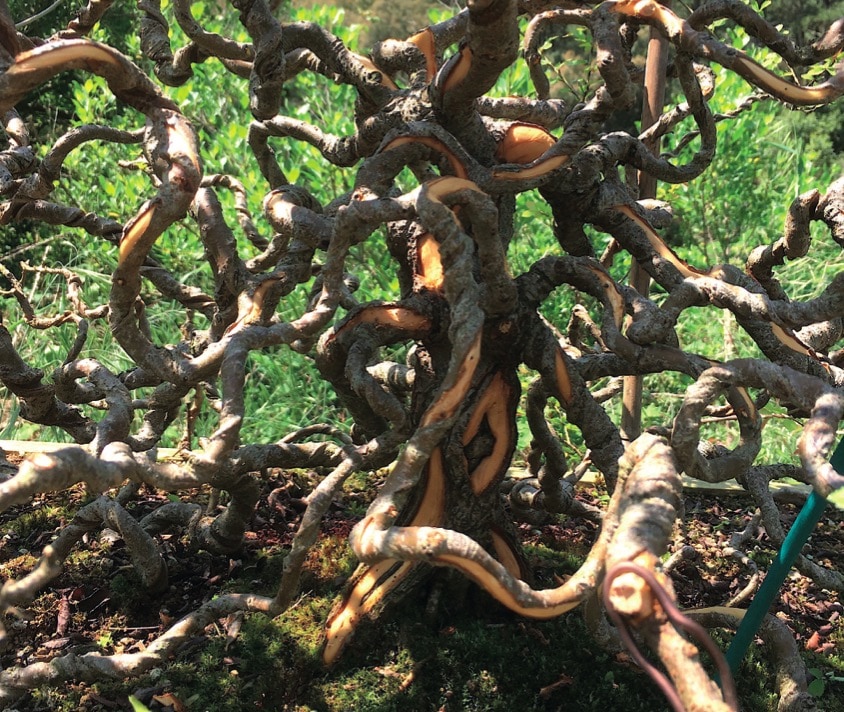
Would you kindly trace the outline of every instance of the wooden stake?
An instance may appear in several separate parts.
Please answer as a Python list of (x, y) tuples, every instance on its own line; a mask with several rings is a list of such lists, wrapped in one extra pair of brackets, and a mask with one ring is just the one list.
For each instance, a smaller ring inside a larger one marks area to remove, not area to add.
[[(646, 63), (641, 131), (645, 130), (656, 122), (662, 113), (664, 102), (668, 53), (668, 39), (652, 27)], [(641, 435), (641, 425), (643, 382), (642, 376), (637, 375), (624, 378), (621, 424), (621, 437), (626, 444)], [(634, 258), (631, 264), (630, 285), (642, 295), (647, 296), (650, 285), (650, 277)], [(640, 172), (638, 176), (638, 190), (639, 198), (656, 198), (657, 179), (649, 174)], [(652, 152), (659, 153), (659, 138), (648, 146)], [(664, 2), (662, 5), (669, 6), (671, 2)]]

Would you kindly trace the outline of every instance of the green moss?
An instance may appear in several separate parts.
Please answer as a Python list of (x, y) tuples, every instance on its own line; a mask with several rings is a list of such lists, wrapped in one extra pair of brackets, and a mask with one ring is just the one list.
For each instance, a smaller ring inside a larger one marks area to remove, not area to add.
[(128, 570), (113, 576), (108, 583), (111, 597), (115, 606), (121, 610), (129, 612), (139, 612), (148, 608), (150, 604), (150, 597), (143, 585), (138, 574), (133, 570)]
[(306, 590), (313, 590), (319, 592), (327, 592), (335, 590), (349, 578), (355, 569), (357, 562), (349, 546), (347, 536), (323, 536), (309, 552), (303, 570), (302, 588)]
[(259, 615), (251, 616), (245, 620), (238, 639), (226, 649), (225, 639), (213, 639), (193, 660), (180, 661), (167, 668), (166, 673), (175, 693), (182, 699), (196, 697), (196, 709), (214, 709), (220, 712), (234, 712), (255, 707), (267, 709), (294, 709), (296, 704), (312, 696), (311, 688), (314, 679), (323, 674), (319, 654), (322, 626), (331, 604), (327, 599), (305, 599), (300, 601), (276, 621)]
[(66, 508), (55, 506), (47, 506), (36, 508), (32, 508), (22, 512), (16, 517), (4, 524), (4, 528), (12, 532), (23, 540), (32, 534), (39, 534), (45, 530), (49, 530), (58, 525), (61, 517), (72, 518)]
[[(437, 624), (427, 622), (424, 595), (411, 596), (377, 624), (363, 627), (336, 666), (328, 670), (320, 662), (324, 623), (336, 599), (337, 589), (305, 596), (275, 621), (260, 615), (248, 615), (236, 640), (228, 643), (221, 634), (160, 670), (154, 684), (182, 699), (191, 701), (190, 708), (232, 712), (248, 709), (270, 709), (294, 712), (403, 712), (407, 710), (443, 710), (447, 712), (539, 712), (568, 709), (591, 712), (620, 709), (630, 712), (648, 712), (666, 707), (664, 699), (649, 679), (624, 656), (615, 656), (594, 647), (578, 610), (553, 621), (531, 621), (511, 615), (482, 593), (469, 592), (473, 603), (460, 611), (450, 610), (448, 598)], [(741, 668), (737, 681), (742, 708), (751, 712), (774, 712), (777, 703), (775, 675), (758, 650), (753, 649)], [(844, 712), (838, 680), (844, 661), (832, 654), (816, 661), (826, 686), (819, 702), (826, 712)], [(143, 680), (97, 686), (104, 696), (114, 700), (144, 686)], [(68, 705), (51, 707), (50, 691), (43, 691), (37, 708), (73, 709), (72, 694)], [(554, 557), (542, 547), (532, 547), (530, 553), (550, 564)], [(729, 636), (715, 634), (717, 643), (724, 648)], [(567, 566), (572, 563), (562, 559), (556, 563)]]
[(539, 577), (544, 572), (559, 575), (570, 575), (576, 572), (583, 564), (586, 557), (566, 551), (558, 551), (543, 545), (524, 545), (524, 552), (532, 571)]
[[(213, 640), (194, 660), (183, 660), (165, 671), (175, 693), (182, 699), (195, 698), (197, 709), (211, 704), (222, 712), (258, 707), (283, 710), (386, 712), (429, 710), (493, 712), (518, 709), (525, 712), (566, 709), (599, 712), (609, 709), (644, 712), (663, 708), (666, 703), (654, 685), (638, 668), (593, 646), (583, 621), (577, 610), (555, 621), (539, 622), (514, 617), (490, 601), (459, 614), (447, 613), (435, 627), (425, 622), (424, 601), (410, 598), (393, 614), (374, 626), (364, 627), (335, 667), (326, 671), (319, 658), (324, 622), (332, 606), (333, 597), (306, 597), (275, 622), (258, 615), (247, 618), (239, 638), (227, 650), (222, 639)], [(767, 662), (754, 650), (742, 666), (738, 679), (742, 708), (754, 712), (774, 712), (777, 702), (775, 677)], [(844, 707), (834, 699), (837, 683), (824, 667), (827, 683), (823, 710), (842, 712)]]
[(28, 574), (37, 566), (38, 558), (32, 554), (28, 553), (10, 559), (0, 564), (0, 574), (6, 580), (17, 579)]
[(28, 708), (38, 710), (49, 710), (52, 712), (74, 712), (79, 709), (79, 703), (80, 695), (71, 693), (69, 694), (62, 690), (54, 688), (43, 688), (32, 691), (31, 698), (27, 699)]
[[(615, 664), (608, 655), (583, 648), (581, 642), (588, 637), (582, 621), (576, 613), (554, 622), (523, 621), (495, 610), (495, 620), (464, 616), (439, 629), (431, 629), (422, 622), (420, 612), (403, 609), (403, 621), (394, 620), (382, 628), (381, 645), (353, 645), (342, 662), (319, 686), (325, 706), (316, 709), (385, 712), (413, 709), (475, 710), (486, 712), (501, 710), (543, 710), (564, 708), (571, 700), (588, 701), (577, 709), (598, 709), (653, 710), (662, 703), (639, 672)], [(612, 671), (611, 680), (600, 679), (596, 686), (595, 671)]]

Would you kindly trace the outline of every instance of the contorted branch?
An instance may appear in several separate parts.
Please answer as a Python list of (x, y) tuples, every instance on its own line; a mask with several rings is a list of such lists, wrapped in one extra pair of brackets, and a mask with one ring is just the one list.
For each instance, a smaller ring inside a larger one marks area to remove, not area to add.
[[(681, 516), (681, 474), (714, 483), (734, 479), (752, 494), (768, 537), (778, 545), (786, 534), (769, 480), (793, 475), (827, 498), (844, 485), (827, 461), (844, 409), (844, 276), (833, 267), (812, 298), (800, 297), (779, 267), (813, 252), (820, 222), (836, 247), (844, 246), (844, 178), (806, 192), (792, 202), (782, 234), (738, 257), (741, 264), (692, 265), (681, 239), (668, 244), (660, 232), (672, 224), (672, 206), (633, 195), (628, 177), (636, 170), (662, 182), (684, 183), (704, 177), (718, 152), (716, 124), (748, 113), (762, 96), (801, 107), (828, 104), (844, 94), (844, 74), (824, 64), (844, 48), (843, 19), (811, 46), (799, 46), (743, 1), (713, 0), (688, 13), (652, 0), (552, 4), (538, 0), (472, 0), (453, 17), (379, 44), (366, 56), (317, 22), (285, 22), (265, 0), (234, 0), (225, 20), (210, 19), (187, 1), (140, 1), (140, 56), (131, 58), (86, 37), (107, 15), (110, 0), (94, 0), (45, 40), (25, 36), (0, 0), (0, 108), (8, 143), (0, 152), (0, 224), (81, 234), (102, 259), (94, 265), (14, 264), (3, 255), (0, 383), (30, 423), (61, 428), (77, 443), (12, 466), (2, 459), (0, 512), (83, 484), (93, 497), (41, 552), (37, 565), (0, 589), (0, 609), (27, 608), (97, 528), (117, 531), (146, 590), (166, 591), (169, 575), (164, 536), (178, 530), (189, 548), (230, 556), (240, 549), (261, 498), (266, 469), (292, 487), (294, 467), (315, 473), (273, 598), (231, 593), (202, 605), (136, 655), (64, 655), (0, 672), (0, 700), (9, 705), (35, 686), (136, 676), (178, 653), (178, 644), (232, 611), (286, 616), (299, 595), (303, 568), (333, 504), (352, 475), (387, 468), (349, 542), (360, 563), (325, 623), (324, 663), (334, 663), (360, 628), (445, 567), (464, 575), (516, 614), (547, 620), (585, 603), (590, 626), (606, 642), (634, 627), (661, 660), (672, 681), (655, 676), (676, 709), (736, 709), (727, 678), (722, 696), (682, 632), (701, 633), (677, 612), (669, 575), (660, 565)], [(69, 70), (100, 76), (119, 105), (122, 127), (88, 124), (34, 131), (18, 108), (25, 97)], [(578, 572), (555, 587), (534, 586), (513, 515), (540, 523), (564, 513), (600, 522), (601, 531)], [(316, 369), (295, 373), (297, 397), (321, 379), (333, 388), (332, 410), (279, 434), (254, 436), (261, 352), (291, 372), (293, 349)], [(249, 101), (231, 100), (249, 155), (219, 157), (206, 115), (158, 88), (200, 81), (197, 64), (220, 65)], [(692, 382), (656, 428), (624, 448), (611, 406), (621, 376), (672, 373)], [(644, 25), (666, 38), (674, 104), (642, 135), (611, 129), (638, 100), (642, 75), (637, 38)], [(98, 178), (68, 173), (73, 153), (92, 142), (137, 147), (132, 197), (102, 215), (85, 206)], [(730, 316), (762, 355), (722, 363), (683, 344), (681, 329), (693, 308)], [(798, 443), (800, 465), (764, 462), (768, 401), (806, 419)], [(591, 39), (583, 94), (573, 106), (551, 96), (581, 65), (562, 66), (554, 44), (572, 24)], [(775, 651), (785, 707), (805, 703), (805, 678), (783, 631), (768, 622), (761, 633)], [(355, 104), (334, 107), (352, 119), (340, 130), (302, 108), (311, 77), (349, 87)], [(719, 37), (721, 20), (730, 21), (812, 83), (787, 80)], [(757, 92), (733, 111), (715, 115), (710, 104), (719, 89), (714, 63), (741, 77)], [(547, 239), (527, 234), (517, 197), (529, 191), (548, 208)], [(537, 96), (501, 96), (502, 77), (519, 59), (520, 45)], [(605, 508), (581, 502), (575, 486), (588, 467), (600, 474), (609, 496)], [(640, 294), (617, 281), (632, 257), (647, 271), (660, 295)], [(842, 590), (841, 572), (800, 557), (797, 568), (828, 589)], [(65, 296), (47, 303), (26, 292), (30, 275), (60, 279)], [(309, 187), (294, 146), (304, 142), (326, 169)], [(738, 426), (729, 444), (700, 434), (711, 415)], [(527, 426), (531, 480), (508, 479)], [(58, 329), (72, 329), (58, 361), (47, 367), (42, 345)], [(654, 141), (682, 128), (674, 154), (652, 155)], [(148, 499), (141, 517), (132, 504), (142, 486), (168, 496)], [(696, 615), (707, 624), (731, 627), (733, 619), (713, 611)], [(574, 311), (553, 301), (563, 291), (577, 293)], [(94, 335), (111, 338), (114, 354), (92, 345)], [(180, 445), (174, 460), (158, 456), (167, 442)], [(599, 602), (602, 586), (607, 613), (620, 627), (606, 625)], [(254, 160), (262, 178), (255, 185), (245, 164)], [(184, 244), (201, 257), (185, 267)], [(697, 140), (687, 159), (678, 152)]]

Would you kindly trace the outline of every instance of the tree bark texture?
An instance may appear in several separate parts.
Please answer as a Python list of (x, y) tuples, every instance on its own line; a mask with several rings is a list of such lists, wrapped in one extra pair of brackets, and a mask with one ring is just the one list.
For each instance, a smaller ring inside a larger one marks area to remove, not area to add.
[[(1, 608), (26, 606), (56, 574), (85, 533), (107, 526), (123, 537), (144, 585), (153, 592), (167, 586), (167, 567), (155, 537), (183, 527), (198, 547), (225, 554), (238, 551), (259, 496), (265, 468), (318, 468), (326, 475), (310, 494), (274, 599), (247, 595), (218, 598), (184, 619), (140, 656), (66, 656), (0, 674), (0, 699), (9, 703), (33, 685), (137, 675), (171, 654), (180, 638), (235, 610), (283, 615), (298, 595), (301, 569), (330, 505), (352, 473), (389, 470), (349, 541), (360, 563), (326, 624), (324, 661), (334, 663), (358, 629), (441, 567), (455, 569), (519, 615), (550, 619), (585, 603), (590, 627), (606, 639), (617, 637), (596, 612), (599, 594), (619, 631), (631, 626), (665, 663), (668, 699), (686, 709), (736, 709), (735, 699), (709, 680), (675, 606), (668, 575), (661, 569), (680, 510), (680, 473), (712, 483), (736, 478), (756, 499), (769, 537), (781, 543), (785, 530), (768, 482), (786, 471), (827, 497), (843, 488), (844, 480), (827, 462), (844, 409), (841, 339), (844, 314), (844, 274), (836, 270), (814, 299), (793, 299), (776, 270), (811, 251), (813, 222), (825, 225), (833, 241), (844, 247), (843, 180), (805, 192), (792, 202), (781, 237), (753, 249), (742, 265), (692, 265), (659, 232), (671, 223), (671, 207), (633, 190), (621, 177), (638, 171), (643, 185), (704, 180), (718, 147), (711, 64), (720, 65), (777, 101), (799, 106), (823, 106), (844, 94), (844, 70), (830, 71), (799, 85), (719, 39), (713, 24), (727, 18), (793, 68), (820, 65), (844, 48), (842, 20), (811, 46), (798, 46), (742, 1), (707, 2), (685, 16), (654, 0), (565, 3), (472, 0), (451, 18), (377, 46), (365, 58), (317, 23), (281, 21), (265, 0), (233, 0), (232, 8), (250, 39), (240, 42), (205, 29), (184, 0), (165, 9), (155, 0), (140, 1), (140, 58), (86, 38), (112, 3), (92, 0), (67, 27), (44, 39), (19, 33), (4, 3), (0, 9), (0, 103), (9, 146), (0, 153), (0, 224), (35, 222), (83, 231), (114, 258), (107, 299), (95, 306), (76, 272), (58, 265), (3, 267), (6, 322), (18, 318), (29, 340), (69, 323), (78, 333), (61, 366), (48, 377), (7, 327), (0, 324), (0, 384), (30, 423), (62, 428), (77, 445), (29, 458), (0, 487), (0, 510), (83, 483), (97, 496), (43, 552), (34, 570), (0, 588)], [(272, 349), (282, 361), (294, 351), (309, 355), (348, 416), (345, 428), (309, 422), (274, 442), (246, 442), (242, 434), (250, 396), (250, 355)], [(196, 63), (218, 62), (242, 81), (248, 101), (248, 145), (265, 183), (249, 186), (236, 175), (207, 173), (192, 106), (175, 102), (160, 86), (192, 82)], [(150, 186), (135, 210), (115, 218), (62, 203), (65, 159), (89, 141), (139, 146)], [(16, 110), (24, 97), (67, 70), (100, 76), (117, 102), (138, 112), (137, 130), (79, 124), (44, 146)], [(601, 533), (579, 571), (555, 588), (534, 589), (512, 515), (540, 520), (563, 512), (602, 521)], [(625, 443), (608, 407), (622, 378), (672, 372), (692, 379), (672, 422)], [(762, 356), (721, 362), (682, 348), (675, 328), (690, 308), (728, 311)], [(542, 43), (573, 24), (589, 33), (598, 83), (577, 106), (554, 99), (547, 64), (560, 62)], [(636, 103), (643, 79), (633, 43), (645, 25), (669, 58), (651, 69), (674, 85), (673, 103), (637, 135), (604, 127)], [(315, 73), (354, 90), (353, 132), (336, 136), (289, 111), (299, 77)], [(762, 443), (762, 408), (770, 399), (806, 419), (799, 446), (800, 467), (757, 462)], [(519, 242), (516, 196), (535, 189), (550, 211), (549, 242), (542, 256), (514, 275), (511, 248)], [(354, 188), (320, 201), (284, 160), (293, 141), (315, 147), (326, 168), (352, 167)], [(399, 286), (390, 300), (357, 299), (356, 292), (369, 274), (354, 274), (356, 249), (382, 230)], [(177, 275), (152, 249), (189, 230), (202, 242), (204, 285)], [(776, 657), (786, 710), (805, 701), (805, 685), (784, 632), (771, 622), (762, 633)], [(69, 307), (57, 313), (39, 313), (24, 289), (25, 275), (49, 274), (65, 280)], [(183, 339), (166, 341), (150, 325), (150, 288), (185, 311)], [(133, 367), (118, 372), (88, 353), (90, 329), (106, 329)], [(534, 88), (525, 96), (487, 96), (522, 54)], [(609, 501), (601, 510), (576, 500), (576, 482), (590, 467), (602, 475)], [(173, 500), (137, 521), (125, 506), (141, 484), (169, 493)], [(703, 422), (715, 413), (738, 424), (738, 439), (729, 446), (700, 437)], [(156, 449), (185, 409), (184, 458), (159, 462)], [(696, 126), (680, 144), (697, 141), (685, 163), (658, 152), (661, 137), (685, 129), (687, 116)], [(632, 260), (661, 296), (638, 292), (614, 276), (622, 259)], [(583, 439), (577, 463), (549, 420), (554, 406)], [(558, 289), (574, 290), (582, 303), (558, 322), (543, 308)], [(842, 591), (841, 574), (803, 558), (797, 566), (824, 586)], [(531, 480), (514, 484), (508, 476), (522, 433)], [(226, 491), (226, 506), (203, 513), (191, 493)], [(209, 437), (193, 443), (193, 425), (205, 407), (216, 425)], [(704, 624), (729, 627), (729, 614), (697, 615)], [(262, 219), (252, 219), (250, 198), (264, 192)], [(188, 41), (172, 48), (173, 22)], [(611, 240), (602, 258), (594, 235)], [(236, 217), (223, 206), (229, 192)], [(306, 287), (305, 306), (293, 298)]]

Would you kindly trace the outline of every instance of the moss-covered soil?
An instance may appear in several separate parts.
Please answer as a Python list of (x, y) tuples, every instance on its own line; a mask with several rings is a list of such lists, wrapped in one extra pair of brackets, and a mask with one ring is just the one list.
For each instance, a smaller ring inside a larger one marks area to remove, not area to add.
[[(376, 624), (363, 627), (339, 663), (328, 671), (320, 664), (321, 627), (354, 564), (346, 543), (349, 529), (364, 510), (371, 482), (361, 477), (349, 484), (347, 494), (332, 510), (321, 540), (309, 558), (299, 601), (275, 622), (255, 614), (242, 621), (222, 620), (185, 645), (171, 661), (142, 678), (119, 683), (77, 684), (35, 691), (17, 704), (19, 710), (131, 710), (130, 694), (153, 710), (232, 712), (243, 710), (391, 711), (598, 710), (652, 711), (667, 705), (626, 653), (604, 652), (591, 641), (579, 610), (552, 622), (535, 622), (513, 616), (480, 592), (444, 571)], [(9, 637), (0, 659), (4, 667), (43, 661), (73, 651), (138, 652), (177, 619), (221, 591), (250, 591), (273, 595), (286, 549), (304, 506), (301, 499), (314, 475), (277, 473), (269, 477), (243, 551), (232, 558), (191, 551), (178, 533), (159, 538), (170, 567), (171, 586), (163, 596), (149, 597), (142, 591), (120, 538), (93, 535), (76, 549), (64, 572), (27, 609), (6, 619)], [(700, 557), (679, 563), (672, 575), (683, 607), (720, 605), (746, 584), (750, 573), (722, 554), (731, 533), (744, 527), (751, 514), (749, 498), (718, 498), (687, 492), (687, 538)], [(844, 626), (840, 598), (796, 574), (790, 577), (776, 606), (777, 615), (789, 624), (816, 679), (813, 685), (821, 710), (844, 712)], [(4, 514), (0, 567), (4, 579), (30, 571), (42, 549), (88, 497), (82, 488), (40, 499)], [(598, 532), (593, 523), (566, 521), (540, 527), (522, 526), (522, 534), (539, 586), (549, 586), (575, 569)], [(738, 680), (743, 709), (750, 712), (775, 710), (774, 679), (769, 666), (755, 647)], [(820, 563), (844, 562), (844, 518), (831, 510), (822, 520), (807, 550)], [(746, 552), (764, 567), (774, 553), (763, 532), (746, 546)], [(138, 514), (161, 503), (159, 495), (147, 491), (135, 504)]]

